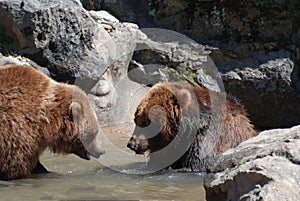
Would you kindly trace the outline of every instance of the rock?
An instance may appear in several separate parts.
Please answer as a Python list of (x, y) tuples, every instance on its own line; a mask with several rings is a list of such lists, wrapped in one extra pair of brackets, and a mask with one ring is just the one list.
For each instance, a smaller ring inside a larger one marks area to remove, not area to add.
[[(296, 0), (288, 1), (273, 1), (263, 0), (259, 2), (252, 0), (245, 2), (236, 2), (232, 0), (223, 1), (223, 0), (212, 1), (190, 0), (154, 0), (135, 2), (137, 1), (121, 0), (108, 1), (104, 0), (98, 0), (94, 2), (101, 2), (102, 8), (109, 11), (115, 16), (124, 21), (128, 21), (136, 23), (142, 28), (151, 27), (163, 28), (177, 31), (204, 43), (206, 43), (212, 40), (222, 41), (226, 43), (230, 41), (240, 42), (243, 41), (261, 41), (266, 42), (281, 41), (295, 43), (299, 45), (300, 41), (298, 36), (300, 32), (296, 22), (299, 16), (298, 8), (300, 3)], [(83, 3), (88, 0), (82, 0)], [(294, 30), (291, 32), (285, 30)], [(101, 3), (94, 3), (98, 5)]]
[[(291, 41), (289, 42), (300, 44), (300, 40), (297, 36), (299, 29), (295, 24), (299, 16), (298, 10), (299, 4), (298, 0), (286, 1), (273, 1), (263, 0), (259, 2), (252, 0), (245, 2), (236, 2), (232, 0), (222, 1), (224, 0), (212, 1), (172, 0), (161, 1), (159, 0), (151, 0), (149, 4), (149, 10), (153, 10), (154, 21), (158, 26), (185, 33), (202, 41), (207, 42), (211, 40), (217, 40), (226, 42), (231, 41), (241, 42), (246, 41), (262, 41), (266, 42), (273, 41)], [(285, 30), (293, 30), (292, 33)]]
[[(82, 8), (81, 1), (87, 10), (91, 0), (42, 1), (22, 0), (8, 1), (0, 0), (0, 52), (6, 55), (13, 52), (31, 59), (39, 65), (47, 67), (56, 80), (77, 84), (88, 93), (105, 73), (109, 76), (110, 93), (103, 96), (103, 92), (92, 92), (98, 100), (103, 99), (101, 106), (114, 107), (113, 102), (109, 97), (119, 81), (126, 77), (141, 84), (151, 85), (160, 81), (176, 81), (181, 80), (205, 86), (212, 90), (221, 92), (226, 91), (239, 99), (250, 115), (252, 121), (258, 129), (266, 129), (280, 127), (290, 127), (300, 123), (300, 108), (297, 104), (300, 99), (300, 54), (299, 27), (297, 26), (299, 2), (295, 0), (274, 2), (265, 0), (259, 2), (252, 0), (246, 2), (220, 1), (193, 1), (189, 0), (161, 1), (154, 0), (148, 1), (138, 1), (118, 0), (112, 1), (94, 0), (95, 11), (88, 11)], [(178, 32), (158, 28), (150, 29), (138, 29), (147, 25), (172, 29)], [(125, 20), (138, 23), (138, 25), (130, 23), (121, 23)], [(185, 34), (196, 40), (192, 40), (180, 33)], [(119, 20), (109, 13), (115, 14)]]
[(109, 12), (103, 11), (89, 11), (90, 14), (96, 22), (100, 23), (103, 27), (105, 29), (109, 31), (113, 31), (111, 30), (115, 29), (115, 24), (120, 22), (120, 21), (113, 16), (108, 13)]
[[(217, 66), (220, 71), (226, 90), (240, 100), (247, 110), (253, 123), (260, 129), (267, 129), (281, 127), (287, 127), (294, 126), (300, 123), (300, 107), (296, 105), (300, 100), (300, 94), (295, 87), (296, 80), (300, 75), (295, 74), (298, 68), (293, 59), (292, 53), (284, 49), (277, 50), (274, 44), (243, 44), (231, 49), (222, 51), (218, 49), (212, 50), (210, 56)], [(266, 51), (267, 47), (270, 50)]]
[(110, 93), (110, 85), (108, 81), (103, 78), (101, 78), (91, 91), (90, 93), (95, 95), (98, 96), (104, 96)]
[[(214, 64), (208, 55), (209, 52), (205, 51), (205, 47), (183, 35), (169, 30), (159, 29), (141, 29), (148, 37), (138, 41), (133, 57), (133, 61), (129, 68), (129, 77), (134, 81), (148, 85), (152, 85), (158, 82), (165, 81), (187, 81), (196, 84), (195, 81), (213, 90), (219, 91), (224, 90), (219, 74)], [(195, 80), (195, 76), (201, 73), (202, 77), (198, 77)]]
[[(109, 67), (102, 76), (101, 80), (105, 80), (106, 83), (100, 80), (92, 90), (91, 93), (94, 94), (93, 99), (95, 101), (98, 118), (102, 123), (113, 123), (115, 118), (120, 118), (127, 121), (133, 121), (130, 115), (124, 111), (121, 110), (123, 109), (131, 103), (125, 102), (130, 99), (131, 95), (129, 88), (130, 86), (135, 87), (132, 90), (141, 85), (136, 83), (134, 84), (125, 84), (128, 88), (123, 88), (120, 83), (124, 80), (128, 80), (128, 67), (138, 40), (144, 36), (139, 30), (137, 25), (131, 23), (127, 23), (113, 22), (113, 28), (108, 32), (114, 44), (115, 45), (109, 48), (114, 52), (114, 60), (110, 63)], [(112, 111), (120, 111), (117, 115)], [(118, 89), (121, 87), (123, 90)]]
[(110, 69), (112, 73), (113, 78), (116, 82), (120, 79), (121, 79), (125, 76), (127, 76), (128, 68), (130, 62), (132, 58), (132, 56), (138, 40), (141, 35), (137, 25), (130, 23), (116, 23), (114, 27), (115, 30), (109, 33), (111, 38), (115, 45), (115, 55), (116, 55), (114, 60), (110, 65)]
[(38, 1), (26, 0), (6, 1), (0, 0), (0, 7), (1, 19), (0, 26), (5, 27), (6, 31), (13, 39), (13, 43), (8, 47), (38, 63), (39, 65), (47, 67), (55, 78), (60, 81), (64, 81), (75, 82), (75, 79), (84, 80), (97, 80), (105, 71), (114, 58), (113, 49), (114, 44), (108, 34), (101, 25), (95, 22), (88, 12), (83, 9), (79, 0), (53, 1)]
[(132, 70), (129, 70), (128, 75), (130, 79), (138, 83), (150, 86), (154, 84), (159, 82), (178, 81), (182, 80), (181, 76), (175, 69), (169, 68), (165, 66), (157, 64), (149, 64), (145, 65), (145, 66), (133, 60), (130, 65)]
[(206, 197), (207, 201), (218, 200), (218, 201), (227, 200), (254, 200), (268, 201), (277, 200), (300, 200), (300, 177), (298, 173), (300, 172), (300, 125), (289, 129), (277, 129), (262, 132), (257, 136), (241, 143), (240, 145), (221, 154), (218, 158), (213, 161), (210, 170), (214, 172), (219, 171), (223, 171), (218, 173), (211, 173), (206, 176), (205, 183)]
[(107, 79), (108, 83), (112, 83), (114, 85), (110, 85), (110, 91), (107, 95), (103, 96), (99, 96), (90, 94), (91, 101), (95, 104), (96, 113), (101, 124), (108, 124), (118, 126), (122, 123), (130, 123), (132, 124), (136, 108), (142, 98), (147, 92), (150, 89), (138, 83), (132, 81), (126, 76), (121, 79), (113, 81), (112, 78), (111, 71), (109, 70), (103, 75), (103, 79)]
[(108, 22), (115, 23), (119, 23), (119, 20), (110, 14), (106, 11), (100, 10), (102, 11), (91, 11), (89, 12), (90, 14), (96, 21), (101, 23), (102, 22)]

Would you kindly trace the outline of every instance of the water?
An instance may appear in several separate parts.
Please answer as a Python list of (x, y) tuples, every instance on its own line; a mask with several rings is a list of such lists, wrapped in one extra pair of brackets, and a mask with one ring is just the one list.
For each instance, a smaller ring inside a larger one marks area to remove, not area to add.
[[(41, 156), (41, 161), (44, 165), (52, 173), (41, 175), (35, 175), (30, 178), (12, 181), (0, 181), (0, 200), (20, 201), (31, 200), (183, 200), (200, 201), (205, 200), (205, 196), (202, 181), (204, 176), (200, 173), (182, 172), (171, 170), (166, 170), (156, 173), (144, 175), (142, 174), (129, 174), (135, 171), (135, 167), (137, 167), (147, 159), (143, 156), (137, 156), (126, 148), (126, 143), (129, 137), (130, 129), (110, 127), (103, 127), (104, 138), (109, 139), (102, 144), (107, 152), (102, 158), (98, 160), (94, 159), (87, 161), (81, 159), (74, 155), (60, 156), (55, 156), (47, 151)], [(116, 152), (117, 148), (120, 151)], [(128, 155), (126, 157), (122, 154)]]

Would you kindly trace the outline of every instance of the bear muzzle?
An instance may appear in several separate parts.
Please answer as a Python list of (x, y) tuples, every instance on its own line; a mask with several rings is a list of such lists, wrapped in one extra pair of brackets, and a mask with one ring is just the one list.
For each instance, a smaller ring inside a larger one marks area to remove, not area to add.
[(148, 149), (148, 140), (144, 138), (138, 138), (134, 136), (133, 137), (132, 136), (128, 142), (127, 147), (132, 150), (135, 151), (136, 154), (144, 154)]
[(87, 160), (90, 160), (91, 157), (98, 158), (102, 155), (105, 154), (105, 150), (102, 148), (101, 144), (102, 144), (100, 139), (100, 135), (99, 133), (94, 137), (87, 138), (85, 139), (81, 139), (81, 141), (85, 149), (86, 153), (85, 152), (84, 157), (80, 157)]
[(98, 158), (102, 155), (105, 154), (105, 150), (101, 149), (97, 150), (88, 150), (90, 151), (85, 150), (84, 152), (78, 153), (74, 153), (81, 158), (86, 160), (90, 160), (92, 158), (90, 157)]
[(87, 154), (89, 158), (88, 161), (90, 159), (90, 155), (91, 156), (95, 158), (99, 158), (100, 156), (105, 154), (105, 150), (101, 149), (99, 150), (93, 151), (89, 150), (91, 151), (87, 152)]

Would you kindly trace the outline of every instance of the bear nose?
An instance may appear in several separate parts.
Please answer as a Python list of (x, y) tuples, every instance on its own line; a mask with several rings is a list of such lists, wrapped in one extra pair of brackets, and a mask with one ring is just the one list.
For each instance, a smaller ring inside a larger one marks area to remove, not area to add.
[(100, 149), (99, 152), (100, 155), (104, 155), (105, 154), (105, 150), (104, 149)]
[(90, 150), (88, 153), (95, 158), (99, 158), (101, 155), (105, 154), (105, 150), (103, 149), (99, 149), (101, 150), (92, 150), (94, 151)]
[(136, 148), (136, 144), (134, 139), (132, 138), (131, 138), (128, 143), (127, 146), (129, 148), (132, 150), (135, 150)]

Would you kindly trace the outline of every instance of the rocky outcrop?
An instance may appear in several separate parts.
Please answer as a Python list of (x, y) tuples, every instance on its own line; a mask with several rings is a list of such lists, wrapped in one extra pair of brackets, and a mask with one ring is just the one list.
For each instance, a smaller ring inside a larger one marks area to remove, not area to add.
[(218, 173), (211, 173), (206, 176), (205, 181), (205, 188), (207, 201), (237, 200), (244, 201), (248, 200), (251, 201), (258, 200), (262, 201), (285, 200), (295, 201), (300, 199), (300, 177), (298, 173), (300, 172), (300, 125), (289, 129), (278, 129), (261, 132), (259, 135), (242, 143), (236, 148), (228, 150), (219, 156), (211, 165), (210, 170), (214, 172), (219, 171), (223, 171)]
[(255, 41), (268, 42), (279, 41), (283, 44), (291, 43), (296, 44), (300, 44), (300, 30), (297, 21), (299, 14), (298, 10), (300, 6), (299, 1), (295, 0), (289, 1), (285, 0), (281, 1), (275, 0), (270, 1), (266, 0), (260, 1), (251, 0), (246, 2), (242, 1), (238, 2), (231, 0), (204, 1), (200, 0), (177, 0), (173, 1), (169, 0), (150, 0), (150, 8), (153, 12), (155, 22), (163, 27), (185, 33), (189, 35), (197, 38), (204, 42), (212, 40), (216, 40), (226, 42), (234, 41), (239, 42), (250, 42)]
[[(121, 0), (94, 0), (95, 8), (108, 10), (115, 16), (124, 21), (128, 21), (138, 23), (141, 28), (151, 27), (164, 28), (182, 33), (202, 43), (207, 43), (208, 41), (239, 42), (251, 42), (255, 41), (266, 42), (280, 41), (281, 44), (300, 44), (300, 30), (297, 22), (300, 15), (298, 11), (300, 6), (299, 2), (296, 0), (289, 1), (285, 0), (281, 1), (275, 0), (263, 0), (258, 2), (254, 0), (237, 2), (233, 0), (201, 1), (203, 0), (151, 0), (147, 1)], [(89, 8), (89, 0), (81, 0), (87, 9)]]
[(199, 84), (209, 88), (209, 89), (220, 92), (224, 92), (223, 84), (218, 70), (209, 55), (210, 52), (205, 50), (204, 46), (179, 33), (170, 30), (160, 29), (141, 29), (146, 37), (137, 41), (137, 46), (133, 55), (132, 61), (129, 67), (128, 76), (135, 81), (150, 86), (159, 82), (182, 81), (186, 81), (196, 85)]
[(8, 47), (17, 52), (33, 60), (39, 64), (48, 68), (56, 80), (73, 82), (76, 78), (84, 80), (87, 79), (97, 80), (105, 71), (114, 58), (112, 57), (113, 53), (109, 47), (114, 45), (108, 34), (100, 24), (96, 23), (86, 10), (83, 9), (79, 0), (33, 2), (29, 0), (19, 1), (0, 1), (0, 7), (1, 19), (0, 26), (4, 27), (7, 34), (11, 36), (12, 40)]
[(225, 87), (228, 92), (238, 98), (244, 105), (250, 115), (251, 119), (257, 128), (266, 129), (281, 127), (288, 127), (300, 124), (300, 107), (296, 105), (300, 100), (300, 94), (297, 85), (300, 74), (297, 73), (298, 69), (298, 65), (292, 51), (285, 49), (277, 49), (276, 44), (270, 43), (264, 44), (243, 44), (229, 50), (222, 50), (218, 48), (212, 49), (210, 55), (222, 75), (223, 82)]

